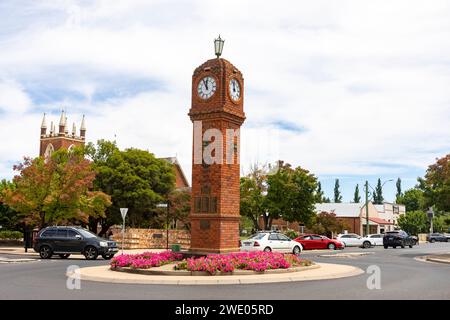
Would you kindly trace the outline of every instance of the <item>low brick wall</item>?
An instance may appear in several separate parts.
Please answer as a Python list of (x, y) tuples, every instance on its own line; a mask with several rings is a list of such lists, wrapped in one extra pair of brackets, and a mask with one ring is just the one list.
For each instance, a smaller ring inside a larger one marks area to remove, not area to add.
[[(158, 248), (166, 248), (166, 229), (148, 229), (126, 228), (124, 239), (124, 249), (135, 249)], [(190, 231), (184, 230), (169, 230), (169, 249), (172, 244), (180, 244), (182, 249), (188, 249), (190, 246), (190, 240), (191, 238)], [(113, 233), (112, 239), (116, 241), (120, 247), (121, 246), (122, 240), (122, 231), (120, 227), (116, 227), (111, 229)]]

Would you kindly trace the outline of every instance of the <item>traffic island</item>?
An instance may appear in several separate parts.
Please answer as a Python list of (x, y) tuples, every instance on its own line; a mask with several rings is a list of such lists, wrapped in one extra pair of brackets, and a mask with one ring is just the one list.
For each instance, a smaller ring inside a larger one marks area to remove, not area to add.
[(82, 268), (67, 274), (70, 277), (80, 277), (80, 280), (112, 283), (133, 284), (151, 284), (174, 285), (225, 285), (277, 283), (320, 280), (344, 278), (359, 275), (365, 272), (361, 269), (353, 266), (337, 264), (317, 263), (312, 266), (290, 272), (263, 273), (241, 274), (200, 276), (198, 275), (155, 275), (112, 271), (109, 266), (99, 266)]
[(417, 260), (425, 262), (431, 262), (445, 264), (450, 264), (450, 253), (445, 253), (447, 254), (440, 254), (430, 255), (426, 256), (416, 257), (416, 261)]

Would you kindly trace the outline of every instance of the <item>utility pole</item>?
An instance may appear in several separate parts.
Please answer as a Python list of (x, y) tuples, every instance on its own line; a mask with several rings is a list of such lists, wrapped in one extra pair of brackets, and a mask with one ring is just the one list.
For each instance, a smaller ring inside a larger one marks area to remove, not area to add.
[(365, 202), (366, 220), (366, 236), (369, 235), (370, 231), (369, 226), (369, 218), (368, 201), (368, 182), (366, 179), (365, 186)]

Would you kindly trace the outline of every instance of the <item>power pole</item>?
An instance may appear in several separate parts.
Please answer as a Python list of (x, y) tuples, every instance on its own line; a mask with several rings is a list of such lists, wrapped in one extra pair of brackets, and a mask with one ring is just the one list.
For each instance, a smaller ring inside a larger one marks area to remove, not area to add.
[(369, 225), (369, 218), (368, 201), (368, 182), (366, 179), (365, 186), (365, 201), (366, 219), (366, 236), (369, 235), (369, 230), (370, 232)]

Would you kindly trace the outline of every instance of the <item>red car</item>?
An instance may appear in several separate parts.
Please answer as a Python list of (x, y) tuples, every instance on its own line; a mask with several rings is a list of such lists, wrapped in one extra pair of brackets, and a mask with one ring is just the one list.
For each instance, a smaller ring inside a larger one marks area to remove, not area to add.
[(304, 250), (317, 249), (329, 249), (333, 250), (338, 249), (343, 249), (344, 245), (339, 241), (333, 239), (329, 239), (328, 237), (315, 234), (304, 234), (293, 240), (302, 244)]

